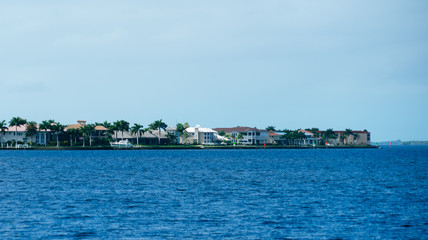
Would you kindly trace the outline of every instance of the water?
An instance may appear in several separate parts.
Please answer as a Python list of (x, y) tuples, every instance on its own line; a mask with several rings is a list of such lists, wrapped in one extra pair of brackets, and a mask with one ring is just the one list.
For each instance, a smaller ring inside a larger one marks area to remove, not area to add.
[(0, 151), (0, 239), (183, 239), (226, 239), (230, 238), (263, 239), (428, 239), (428, 193), (427, 189), (428, 147), (393, 147), (392, 149), (244, 150), (86, 151)]

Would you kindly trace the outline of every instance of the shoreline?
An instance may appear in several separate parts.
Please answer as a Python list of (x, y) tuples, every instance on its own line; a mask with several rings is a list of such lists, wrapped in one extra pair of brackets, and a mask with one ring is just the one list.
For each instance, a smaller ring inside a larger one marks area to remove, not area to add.
[(167, 145), (163, 146), (156, 145), (154, 146), (146, 146), (135, 148), (124, 148), (116, 149), (108, 146), (98, 147), (48, 147), (19, 148), (0, 148), (0, 151), (4, 150), (23, 151), (28, 150), (32, 151), (43, 150), (130, 150), (134, 151), (143, 150), (214, 150), (218, 149), (223, 150), (253, 149), (258, 150), (283, 149), (372, 149), (381, 148), (378, 146), (369, 145), (359, 146), (309, 146), (274, 146), (270, 145), (266, 146), (253, 146), (255, 145), (247, 146), (205, 146), (197, 145), (193, 146)]

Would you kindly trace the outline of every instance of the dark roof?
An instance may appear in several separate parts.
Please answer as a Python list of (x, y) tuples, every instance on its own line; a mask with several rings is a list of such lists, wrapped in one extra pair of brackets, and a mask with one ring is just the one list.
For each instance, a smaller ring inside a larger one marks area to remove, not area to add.
[[(361, 131), (357, 130), (353, 131), (355, 130), (351, 131), (354, 133), (371, 133), (367, 131)], [(342, 134), (346, 132), (347, 131), (333, 131), (334, 133), (338, 133)], [(327, 132), (325, 131), (318, 131), (321, 133)]]
[(217, 132), (221, 131), (228, 132), (242, 132), (255, 131), (257, 132), (266, 131), (268, 130), (254, 128), (246, 127), (235, 127), (231, 128), (214, 128), (213, 130), (217, 131)]

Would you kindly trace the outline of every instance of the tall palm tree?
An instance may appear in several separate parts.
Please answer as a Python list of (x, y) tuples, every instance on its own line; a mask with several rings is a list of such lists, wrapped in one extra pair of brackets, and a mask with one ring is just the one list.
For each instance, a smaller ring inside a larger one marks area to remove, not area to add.
[[(24, 119), (20, 117), (13, 117), (10, 121), (9, 123), (11, 128), (12, 127), (15, 126), (15, 137), (16, 139), (17, 137), (17, 128), (22, 125), (23, 125), (28, 122)], [(15, 147), (17, 147), (17, 140), (15, 139)]]
[(50, 129), (51, 125), (56, 122), (53, 120), (45, 120), (39, 125), (39, 129), (45, 130), (44, 131), (44, 135), (45, 143), (45, 147), (47, 144), (47, 130)]
[(49, 129), (56, 135), (57, 147), (59, 147), (59, 134), (62, 134), (64, 132), (65, 126), (61, 124), (58, 121), (57, 123), (53, 123), (50, 127)]
[(0, 137), (1, 146), (3, 149), (3, 135), (4, 135), (6, 130), (8, 130), (7, 124), (5, 120), (2, 120), (0, 123), (0, 131), (1, 131), (0, 135), (1, 139)]
[(135, 123), (134, 126), (131, 127), (131, 134), (136, 135), (137, 135), (137, 145), (139, 145), (139, 138), (141, 134), (142, 131), (144, 131), (143, 125)]
[(150, 129), (157, 130), (158, 130), (158, 144), (160, 144), (160, 140), (161, 130), (162, 129), (166, 130), (167, 126), (167, 124), (162, 121), (162, 119), (158, 120), (157, 120), (149, 125)]
[(129, 131), (130, 127), (129, 126), (129, 122), (128, 122), (124, 120), (120, 120), (120, 124), (119, 127), (120, 125), (120, 130), (122, 134), (122, 141), (123, 139), (123, 132), (125, 131)]
[(30, 141), (30, 145), (32, 145), (32, 140), (33, 136), (37, 134), (37, 129), (38, 131), (37, 124), (35, 121), (31, 121), (27, 123), (26, 134), (25, 134), (28, 138), (29, 136)]
[(115, 122), (114, 121), (112, 129), (115, 131), (116, 131), (116, 142), (117, 140), (117, 131), (121, 131), (122, 135), (122, 141), (123, 139), (123, 132), (125, 131), (129, 131), (129, 122), (128, 122), (124, 120), (120, 120)]

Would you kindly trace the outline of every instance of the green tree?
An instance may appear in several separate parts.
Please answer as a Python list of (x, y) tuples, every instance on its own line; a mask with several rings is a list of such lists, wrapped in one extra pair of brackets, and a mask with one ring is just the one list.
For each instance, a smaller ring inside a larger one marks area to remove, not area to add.
[(185, 130), (184, 126), (185, 125), (181, 123), (177, 123), (176, 126), (176, 131), (180, 133), (180, 134)]
[(45, 120), (39, 125), (39, 129), (45, 130), (44, 131), (45, 146), (46, 146), (48, 141), (47, 140), (47, 130), (50, 129), (51, 125), (56, 122), (53, 120)]
[(225, 136), (226, 134), (224, 131), (220, 130), (219, 132), (218, 130), (218, 135), (221, 136)]
[(58, 122), (56, 122), (51, 125), (49, 129), (53, 132), (56, 136), (57, 147), (59, 147), (59, 134), (65, 133), (64, 132), (65, 126)]
[(188, 128), (189, 128), (189, 125), (186, 121), (184, 124), (180, 123), (177, 124), (176, 127), (178, 134), (179, 132), (179, 137), (180, 137), (182, 141), (180, 142), (185, 143), (186, 143), (189, 136), (187, 132), (188, 131), (184, 131)]
[[(113, 123), (113, 128), (111, 128), (115, 131), (119, 131), (122, 133), (122, 141), (123, 139), (123, 132), (125, 131), (129, 131), (129, 122), (128, 122), (124, 120), (120, 120)], [(117, 140), (117, 132), (116, 133), (116, 142)]]
[(350, 144), (349, 141), (352, 135), (352, 141), (353, 143), (354, 134), (352, 130), (350, 129), (345, 129), (345, 133), (344, 131), (343, 135), (345, 138), (344, 144)]
[(131, 134), (132, 134), (137, 136), (137, 145), (139, 145), (139, 137), (140, 137), (142, 132), (144, 132), (144, 130), (143, 125), (135, 123), (131, 128)]
[(275, 132), (276, 131), (275, 126), (269, 126), (265, 128), (267, 129), (265, 130)]
[[(15, 126), (15, 137), (16, 139), (17, 137), (17, 128), (22, 125), (26, 124), (27, 122), (26, 120), (20, 117), (13, 117), (10, 121), (9, 123), (11, 128), (12, 127)], [(17, 147), (17, 140), (15, 139), (15, 147)]]
[(177, 140), (177, 136), (173, 133), (168, 132), (166, 135), (166, 137), (167, 137), (170, 144), (176, 144)]
[(149, 125), (150, 129), (154, 130), (158, 130), (158, 144), (160, 144), (161, 130), (162, 129), (166, 130), (167, 126), (167, 124), (162, 121), (162, 119), (158, 120), (157, 120)]
[(38, 128), (37, 127), (37, 123), (35, 121), (31, 121), (27, 123), (26, 132), (25, 134), (27, 138), (28, 136), (30, 140), (30, 145), (32, 145), (32, 139), (37, 133)]
[(1, 133), (0, 134), (1, 138), (0, 139), (2, 149), (3, 147), (3, 135), (4, 135), (6, 130), (8, 130), (7, 124), (5, 120), (2, 120), (0, 123), (0, 129)]
[(73, 146), (73, 138), (75, 143), (77, 142), (76, 139), (78, 135), (79, 137), (80, 131), (78, 128), (70, 128), (72, 129), (67, 129), (67, 133), (69, 134), (70, 138), (70, 146)]
[(312, 134), (313, 132), (313, 137), (316, 138), (320, 137), (320, 133), (318, 128), (312, 128), (309, 130)]
[(92, 135), (95, 131), (95, 125), (91, 124), (88, 124), (81, 128), (81, 130), (83, 137), (83, 147), (85, 147), (85, 138), (88, 137), (89, 139), (90, 146), (92, 146)]
[[(106, 136), (110, 138), (111, 138), (111, 136), (115, 133), (114, 130), (114, 125), (108, 122), (109, 121), (104, 121), (104, 122), (100, 124), (102, 126), (106, 128), (108, 130), (105, 133)], [(117, 139), (116, 140), (117, 142)]]
[(329, 128), (331, 129), (328, 129), (324, 132), (322, 134), (322, 138), (327, 142), (329, 142), (330, 139), (334, 139), (338, 137), (337, 136), (334, 132), (333, 129)]
[(240, 133), (238, 133), (236, 137), (237, 141), (238, 139), (241, 144), (242, 144), (241, 140), (243, 139), (243, 135)]

